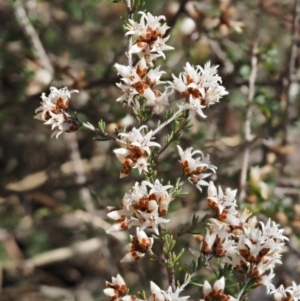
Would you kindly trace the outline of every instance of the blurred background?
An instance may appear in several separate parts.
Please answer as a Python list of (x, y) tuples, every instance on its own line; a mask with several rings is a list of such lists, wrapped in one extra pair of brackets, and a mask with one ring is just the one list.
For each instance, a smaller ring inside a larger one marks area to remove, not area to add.
[[(143, 260), (136, 264), (119, 264), (126, 251), (123, 246), (129, 241), (128, 233), (105, 234), (111, 223), (107, 218), (107, 206), (119, 206), (123, 196), (140, 177), (136, 171), (127, 178), (119, 179), (120, 165), (112, 151), (117, 145), (112, 142), (100, 142), (93, 139), (94, 134), (83, 128), (75, 133), (64, 133), (57, 139), (50, 139), (51, 129), (33, 118), (43, 92), (48, 94), (50, 86), (80, 90), (79, 94), (73, 94), (70, 108), (83, 121), (88, 121), (95, 125), (102, 119), (107, 123), (107, 131), (113, 135), (115, 128), (134, 127), (136, 123), (128, 107), (116, 102), (121, 93), (115, 85), (118, 80), (114, 63), (127, 64), (126, 52), (128, 40), (124, 36), (123, 22), (127, 14), (124, 2), (114, 3), (108, 0), (14, 0), (0, 0), (0, 259), (0, 301), (48, 301), (52, 300), (89, 301), (108, 300), (101, 295), (106, 281), (119, 272), (133, 290), (149, 290), (149, 279), (155, 279), (158, 284), (166, 287), (165, 271), (158, 269), (156, 264)], [(213, 164), (219, 166), (214, 181), (223, 187), (238, 188), (240, 208), (249, 207), (263, 221), (270, 217), (282, 225), (290, 239), (282, 265), (277, 271), (275, 282), (289, 284), (293, 280), (299, 283), (300, 267), (300, 209), (299, 118), (300, 114), (299, 89), (300, 72), (299, 68), (300, 14), (300, 0), (202, 0), (147, 0), (144, 9), (155, 15), (165, 15), (171, 29), (169, 42), (176, 50), (168, 52), (166, 60), (156, 60), (166, 72), (165, 80), (171, 79), (172, 73), (178, 76), (186, 62), (196, 65), (209, 61), (219, 66), (219, 72), (229, 93), (220, 103), (205, 110), (206, 119), (193, 120), (194, 127), (184, 133), (181, 144), (183, 148), (190, 146), (210, 154)], [(202, 194), (190, 185), (184, 188), (190, 194), (172, 201), (169, 216), (172, 221), (169, 225), (175, 234), (196, 212), (202, 217), (207, 211), (205, 188)], [(173, 182), (182, 174), (176, 148), (173, 144), (163, 155), (159, 167), (160, 177)], [(183, 237), (177, 248), (197, 246), (192, 237)], [(195, 299), (201, 296), (202, 289), (191, 287), (185, 295), (189, 294)], [(249, 299), (263, 298), (264, 290), (256, 289)], [(203, 279), (216, 279), (207, 271), (203, 271)], [(173, 107), (180, 96), (176, 93), (170, 103)], [(187, 251), (182, 261), (190, 262), (191, 256)], [(153, 120), (158, 120), (164, 115), (156, 115)], [(164, 137), (157, 137), (157, 141), (162, 142)]]

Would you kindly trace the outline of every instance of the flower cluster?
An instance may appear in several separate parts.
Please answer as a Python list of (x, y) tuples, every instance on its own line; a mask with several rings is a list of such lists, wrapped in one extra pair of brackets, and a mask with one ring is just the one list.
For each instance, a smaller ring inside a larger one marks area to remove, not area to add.
[[(201, 150), (191, 151), (194, 149), (188, 148), (184, 152), (180, 146), (177, 146), (181, 158), (180, 163), (183, 171), (189, 178), (194, 185), (202, 192), (201, 186), (209, 186), (208, 182), (203, 180), (212, 174), (208, 174), (210, 173), (205, 174), (204, 172), (209, 169), (215, 174), (217, 167), (211, 164), (209, 155), (205, 156)], [(199, 157), (195, 158), (192, 157), (197, 154), (199, 154)]]
[(115, 301), (122, 299), (123, 298), (118, 298), (124, 296), (127, 291), (127, 288), (124, 280), (118, 273), (117, 277), (112, 277), (112, 282), (110, 282), (106, 281), (106, 289), (104, 289), (104, 294), (110, 298), (110, 300)]
[(210, 224), (205, 237), (196, 237), (201, 243), (200, 251), (205, 255), (209, 257), (213, 256), (223, 258), (223, 262), (231, 265), (234, 269), (243, 273), (247, 273), (249, 278), (257, 285), (265, 285), (269, 290), (272, 286), (271, 281), (274, 276), (273, 270), (276, 264), (281, 262), (281, 255), (284, 250), (284, 241), (289, 239), (283, 235), (283, 230), (278, 228), (277, 224), (269, 219), (265, 225), (263, 222), (258, 223), (255, 217), (250, 218), (251, 214), (247, 209), (241, 215), (236, 209), (236, 199), (235, 201), (236, 190), (226, 189), (225, 194), (219, 186), (218, 192), (212, 181), (210, 182), (208, 190), (208, 205), (214, 210), (214, 217), (210, 219)]
[(155, 142), (151, 141), (152, 135), (152, 131), (150, 131), (146, 134), (144, 134), (145, 130), (148, 126), (141, 126), (139, 129), (133, 128), (130, 132), (126, 133), (119, 133), (120, 138), (118, 142), (121, 148), (115, 149), (114, 152), (119, 160), (123, 165), (120, 175), (120, 177), (125, 177), (131, 173), (132, 169), (137, 168), (140, 173), (148, 171), (148, 158), (151, 154), (151, 150), (150, 147), (160, 147), (160, 144)]
[[(123, 300), (124, 301), (147, 301), (142, 299), (138, 298), (134, 295), (125, 295), (126, 290), (127, 290), (125, 282), (122, 277), (118, 274), (116, 278), (112, 276), (112, 283), (106, 282), (106, 286), (109, 288), (104, 289), (104, 293), (113, 301)], [(151, 301), (183, 301), (188, 300), (189, 296), (185, 296), (181, 297), (179, 295), (183, 289), (180, 287), (176, 288), (175, 292), (173, 292), (171, 287), (168, 288), (168, 290), (161, 290), (161, 288), (153, 282), (150, 282), (151, 296), (146, 300)]]
[(159, 57), (165, 57), (163, 50), (164, 51), (173, 49), (174, 48), (165, 44), (169, 37), (164, 37), (166, 31), (169, 27), (164, 23), (162, 25), (161, 21), (165, 20), (164, 16), (156, 17), (148, 13), (146, 14), (141, 12), (142, 16), (139, 22), (129, 19), (126, 29), (128, 30), (126, 34), (134, 37), (135, 42), (129, 51), (130, 54), (137, 53), (140, 59), (135, 66), (126, 66), (118, 64), (115, 64), (115, 68), (122, 77), (121, 82), (116, 85), (123, 91), (123, 95), (116, 100), (119, 101), (125, 101), (129, 105), (133, 104), (137, 109), (139, 106), (139, 95), (151, 103), (160, 106), (162, 105), (168, 105), (168, 96), (173, 92), (168, 88), (163, 92), (157, 89), (156, 86), (163, 83), (160, 78), (164, 72), (160, 71), (160, 67), (152, 68), (154, 60)]
[(275, 296), (274, 297), (275, 301), (294, 301), (292, 300), (299, 301), (300, 299), (300, 285), (298, 285), (294, 282), (291, 284), (293, 285), (286, 288), (285, 289), (283, 285), (280, 285), (277, 289), (273, 286), (272, 288), (271, 286), (270, 293)]
[(52, 130), (54, 130), (51, 137), (56, 136), (56, 139), (62, 132), (71, 132), (76, 131), (81, 124), (78, 120), (70, 116), (66, 111), (69, 107), (70, 99), (72, 93), (78, 93), (78, 90), (74, 90), (68, 91), (67, 87), (60, 89), (54, 87), (50, 87), (50, 93), (47, 97), (45, 93), (41, 95), (42, 100), (40, 104), (42, 105), (35, 110), (36, 115), (34, 118), (45, 122), (45, 124), (52, 126)]
[[(126, 193), (123, 199), (121, 208), (109, 207), (108, 217), (116, 221), (116, 224), (112, 225), (110, 229), (107, 231), (108, 233), (121, 230), (127, 229), (132, 226), (136, 226), (140, 227), (138, 231), (142, 231), (147, 228), (152, 228), (157, 235), (159, 234), (158, 225), (169, 222), (170, 221), (161, 217), (167, 213), (168, 207), (172, 197), (167, 190), (173, 187), (172, 185), (167, 185), (163, 186), (157, 178), (153, 184), (147, 181), (143, 181), (140, 185), (138, 181), (128, 193)], [(138, 244), (141, 244), (140, 239)], [(145, 238), (143, 234), (141, 235)]]
[(134, 43), (132, 47), (129, 51), (129, 53), (137, 53), (140, 58), (144, 58), (148, 64), (151, 64), (153, 60), (161, 56), (165, 58), (163, 51), (172, 50), (174, 48), (165, 44), (168, 40), (170, 36), (163, 38), (166, 32), (169, 27), (164, 23), (162, 25), (161, 21), (165, 21), (165, 17), (161, 16), (157, 17), (148, 12), (149, 13), (139, 12), (142, 16), (139, 22), (129, 19), (128, 21), (129, 23), (126, 28), (128, 31), (125, 35), (130, 35), (134, 37), (136, 42)]
[[(196, 280), (197, 274), (214, 256), (224, 269), (219, 275), (225, 275), (216, 281), (212, 287), (207, 280), (203, 285), (203, 301), (240, 301), (248, 290), (259, 285), (265, 285), (276, 301), (300, 300), (300, 286), (293, 282), (292, 286), (285, 288), (281, 285), (277, 289), (271, 282), (275, 275), (273, 271), (276, 264), (280, 264), (285, 242), (287, 238), (277, 224), (269, 219), (266, 223), (257, 221), (246, 208), (241, 214), (237, 208), (236, 196), (237, 190), (217, 188), (212, 181), (208, 182), (206, 178), (216, 173), (217, 167), (210, 162), (210, 156), (191, 147), (184, 150), (178, 145), (181, 167), (186, 178), (202, 192), (202, 186), (207, 186), (208, 206), (212, 209), (212, 214), (206, 226), (206, 235), (194, 235), (199, 243), (199, 258), (191, 266), (193, 270), (181, 268), (179, 260), (184, 250), (177, 254), (175, 247), (176, 240), (170, 230), (164, 229), (162, 225), (170, 221), (163, 217), (168, 213), (169, 205), (185, 181), (178, 180), (176, 188), (171, 185), (164, 185), (156, 178), (158, 157), (172, 142), (176, 142), (186, 127), (189, 118), (196, 114), (206, 119), (203, 109), (219, 102), (222, 97), (228, 94), (218, 73), (218, 66), (212, 66), (209, 61), (203, 66), (193, 66), (187, 62), (183, 71), (177, 77), (172, 73), (173, 80), (165, 82), (160, 79), (165, 72), (153, 62), (160, 57), (166, 58), (164, 52), (174, 48), (166, 44), (170, 37), (166, 35), (169, 28), (165, 22), (165, 16), (154, 16), (149, 13), (140, 12), (141, 16), (139, 22), (129, 19), (125, 27), (130, 38), (129, 65), (114, 64), (121, 79), (117, 85), (123, 93), (116, 101), (132, 106), (141, 127), (119, 133), (117, 137), (112, 137), (105, 132), (105, 122), (101, 121), (98, 129), (88, 123), (83, 125), (108, 140), (115, 140), (120, 147), (113, 151), (122, 165), (120, 177), (128, 176), (134, 168), (146, 176), (147, 181), (136, 182), (132, 189), (124, 195), (120, 207), (108, 207), (108, 215), (115, 223), (106, 231), (109, 233), (136, 227), (136, 235), (130, 235), (130, 242), (126, 247), (127, 252), (120, 262), (129, 262), (138, 260), (148, 254), (151, 258), (165, 265), (170, 286), (164, 291), (151, 280), (150, 285), (151, 293), (147, 301), (186, 301), (190, 296), (179, 296), (185, 287)], [(73, 132), (83, 124), (68, 113), (71, 95), (79, 91), (50, 87), (50, 95), (42, 94), (40, 106), (36, 110), (35, 118), (52, 127), (53, 135), (57, 137), (64, 132)], [(168, 118), (151, 131), (146, 124), (153, 114), (146, 106), (161, 106), (169, 104), (169, 98), (176, 89), (184, 99), (184, 103), (178, 106), (178, 110), (167, 113)], [(124, 280), (119, 274), (107, 283), (103, 293), (112, 301), (146, 301), (130, 294)], [(225, 279), (227, 268), (243, 274), (243, 286), (235, 298), (225, 293)], [(270, 172), (270, 166), (263, 168), (252, 168), (250, 172), (250, 183), (260, 188), (261, 196), (267, 200), (269, 193), (263, 180), (265, 174)], [(164, 148), (153, 156), (153, 148), (160, 148), (161, 144), (153, 141), (157, 132), (175, 120), (172, 132), (168, 134)], [(152, 250), (154, 238), (158, 238), (162, 251), (158, 256)], [(194, 217), (191, 225), (181, 233), (193, 233), (194, 226), (198, 226), (198, 217)], [(184, 283), (180, 285), (175, 273), (186, 270)], [(132, 53), (139, 57), (137, 62), (132, 64)], [(150, 230), (160, 237), (146, 235), (146, 230)], [(128, 8), (131, 12), (131, 1), (128, 1)], [(132, 11), (137, 7), (137, 2)], [(146, 299), (145, 292), (142, 296)]]
[(217, 75), (217, 66), (211, 66), (209, 62), (205, 63), (204, 68), (198, 65), (196, 68), (192, 66), (187, 62), (183, 72), (177, 77), (173, 75), (173, 82), (168, 82), (170, 83), (170, 87), (180, 92), (185, 99), (187, 103), (181, 109), (188, 109), (192, 112), (198, 113), (201, 117), (205, 118), (206, 117), (203, 112), (202, 109), (218, 102), (223, 96), (228, 94), (224, 87), (218, 83), (222, 83), (221, 77)]
[(151, 250), (153, 243), (153, 237), (149, 238), (144, 231), (140, 231), (138, 226), (136, 229), (136, 236), (134, 236), (130, 235), (131, 243), (126, 246), (126, 248), (129, 252), (121, 259), (121, 262), (128, 262), (137, 260), (144, 256), (147, 252), (151, 252)]
[(144, 58), (141, 58), (138, 62), (135, 67), (121, 65), (117, 63), (114, 65), (118, 72), (122, 77), (122, 83), (117, 83), (117, 86), (123, 91), (123, 95), (116, 100), (119, 101), (127, 101), (127, 105), (131, 105), (132, 101), (136, 107), (139, 107), (139, 103), (136, 97), (140, 95), (149, 101), (150, 103), (160, 105), (168, 105), (168, 97), (170, 93), (167, 88), (164, 93), (160, 92), (156, 87), (158, 85), (164, 83), (159, 79), (165, 71), (159, 71), (160, 67), (153, 69), (149, 70)]

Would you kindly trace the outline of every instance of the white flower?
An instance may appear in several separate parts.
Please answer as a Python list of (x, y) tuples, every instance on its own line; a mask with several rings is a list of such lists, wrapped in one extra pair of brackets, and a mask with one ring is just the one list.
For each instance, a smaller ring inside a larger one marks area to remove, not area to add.
[(167, 223), (171, 220), (169, 220), (159, 217), (158, 212), (158, 205), (156, 204), (153, 211), (149, 213), (140, 211), (138, 211), (139, 215), (140, 215), (138, 224), (140, 225), (140, 230), (143, 230), (147, 228), (151, 227), (155, 233), (155, 234), (159, 235), (158, 225), (163, 223)]
[(206, 107), (207, 106), (201, 105), (201, 104), (197, 98), (194, 98), (191, 94), (189, 98), (189, 103), (181, 107), (183, 109), (188, 109), (190, 110), (190, 114), (193, 115), (196, 113), (203, 118), (204, 118), (208, 117), (203, 113), (202, 109)]
[(127, 290), (126, 284), (123, 278), (118, 274), (117, 277), (112, 277), (112, 282), (110, 282), (106, 281), (106, 286), (107, 288), (103, 290), (105, 295), (111, 298), (112, 299), (117, 300), (119, 296), (120, 295), (124, 295)]
[(140, 94), (136, 91), (136, 89), (130, 85), (125, 84), (121, 83), (117, 83), (116, 85), (123, 91), (123, 95), (116, 100), (121, 102), (123, 101), (127, 101), (128, 105), (132, 104), (131, 103), (134, 99), (135, 95), (136, 95)]
[(156, 59), (156, 58), (161, 56), (165, 58), (163, 51), (172, 50), (174, 48), (165, 44), (170, 37), (163, 37), (169, 27), (164, 23), (160, 23), (166, 19), (163, 15), (158, 17), (154, 16), (149, 13), (139, 12), (142, 16), (139, 22), (135, 22), (134, 20), (128, 20), (128, 24), (125, 28), (129, 31), (125, 35), (131, 35), (136, 38), (136, 43), (132, 45), (131, 50), (130, 48), (129, 53), (138, 53), (140, 57), (145, 57), (146, 61), (151, 64), (152, 60)]
[(173, 292), (171, 287), (169, 287), (167, 291), (161, 290), (155, 283), (151, 281), (150, 283), (151, 291), (151, 297), (147, 300), (152, 301), (183, 301), (188, 300), (189, 296), (187, 296), (179, 297), (180, 291), (184, 290), (179, 287), (177, 287), (175, 292)]
[(200, 154), (202, 157), (203, 153), (203, 152), (199, 150), (191, 151), (194, 149), (191, 147), (186, 149), (185, 151), (178, 145), (177, 147), (181, 158), (180, 162), (185, 173), (189, 174), (196, 170), (197, 166), (196, 163), (197, 161), (192, 157), (196, 154)]
[(58, 89), (54, 87), (50, 87), (50, 92), (48, 96), (47, 97), (45, 93), (42, 93), (41, 99), (42, 98), (41, 106), (34, 111), (37, 113), (41, 113), (36, 115), (37, 118), (41, 117), (42, 120), (47, 121), (48, 119), (47, 113), (51, 113), (50, 112), (58, 114), (60, 110), (64, 110), (68, 108), (71, 95), (71, 94), (80, 92), (77, 90), (72, 90), (70, 91), (65, 87), (61, 89)]
[(292, 294), (292, 290), (291, 287), (286, 288), (282, 285), (281, 285), (276, 289), (274, 286), (270, 287), (270, 294), (273, 294), (276, 301), (280, 301), (284, 299), (287, 295), (287, 293)]
[(169, 87), (167, 87), (163, 93), (158, 90), (155, 90), (156, 99), (155, 104), (158, 108), (157, 112), (158, 114), (163, 106), (168, 106), (169, 104), (169, 99), (168, 99), (171, 94), (173, 94), (173, 90)]
[(147, 128), (148, 127), (144, 125), (139, 128), (138, 129), (134, 128), (128, 133), (122, 133), (118, 134), (123, 138), (126, 138), (120, 141), (121, 143), (126, 140), (126, 144), (128, 144), (132, 146), (135, 146), (146, 152), (149, 156), (151, 154), (150, 147), (161, 147), (160, 144), (155, 142), (151, 141), (152, 135), (152, 131), (150, 131), (145, 135), (143, 132), (145, 128)]
[(151, 188), (149, 192), (149, 195), (154, 194), (155, 196), (155, 200), (159, 203), (165, 199), (169, 198), (170, 197), (168, 191), (166, 191), (174, 186), (172, 185), (165, 185), (163, 186), (157, 178), (153, 184), (147, 181), (143, 181), (143, 183)]
[(140, 175), (143, 171), (148, 172), (148, 167), (146, 167), (150, 164), (146, 161), (148, 160), (144, 157), (139, 157), (141, 158), (138, 158), (136, 163), (135, 164), (134, 166), (133, 164), (133, 168), (137, 168), (137, 170), (138, 168)]
[(272, 281), (275, 276), (275, 273), (274, 275), (273, 270), (271, 270), (268, 275), (263, 275), (259, 281), (258, 280), (258, 285), (264, 285), (266, 288), (268, 293), (270, 291), (272, 287), (274, 287), (274, 285), (272, 283)]
[(182, 108), (191, 110), (193, 112), (197, 112), (200, 116), (204, 118), (206, 117), (202, 111), (202, 109), (210, 105), (217, 103), (224, 95), (228, 94), (224, 87), (218, 84), (222, 82), (221, 77), (217, 75), (217, 66), (210, 66), (210, 62), (207, 62), (204, 67), (198, 66), (195, 68), (188, 63), (187, 62), (183, 72), (177, 77), (173, 75), (173, 82), (169, 82), (170, 86), (175, 89), (179, 91), (184, 97), (188, 103), (188, 104), (182, 107)]
[(159, 71), (160, 67), (161, 66), (159, 66), (154, 69), (151, 70), (146, 74), (145, 78), (145, 82), (150, 85), (157, 85), (163, 83), (165, 83), (160, 81), (160, 76), (161, 78), (162, 74), (167, 73), (164, 71)]
[(148, 172), (148, 157), (151, 153), (151, 147), (160, 147), (160, 144), (155, 142), (151, 141), (153, 132), (151, 131), (144, 135), (144, 130), (148, 127), (145, 125), (137, 129), (133, 128), (130, 132), (126, 133), (121, 133), (118, 135), (122, 138), (118, 140), (121, 148), (113, 150), (119, 160), (123, 165), (120, 175), (122, 177), (127, 176), (131, 172), (133, 168), (137, 168), (141, 174), (142, 171)]
[[(192, 148), (188, 148), (184, 152), (180, 146), (177, 146), (181, 158), (180, 162), (184, 173), (188, 175), (193, 184), (202, 192), (201, 186), (209, 186), (208, 182), (204, 180), (204, 179), (212, 174), (204, 173), (207, 169), (212, 170), (215, 174), (217, 167), (211, 164), (209, 154), (205, 157), (202, 151), (198, 150), (192, 152)], [(197, 154), (199, 154), (199, 157), (195, 158), (192, 157)]]
[(279, 225), (277, 224), (269, 218), (267, 223), (266, 225), (262, 222), (260, 222), (261, 228), (262, 233), (267, 236), (276, 240), (284, 241), (285, 240), (290, 240), (285, 236), (283, 234), (284, 229), (279, 229), (278, 227)]
[(138, 73), (138, 71), (142, 71), (139, 69), (139, 62), (136, 67), (128, 66), (121, 65), (116, 63), (114, 66), (122, 77), (121, 81), (122, 80), (125, 84), (125, 85), (118, 84), (117, 83), (118, 87), (122, 89), (124, 93), (118, 100), (125, 100), (127, 95), (129, 97), (128, 102), (128, 104), (130, 104), (136, 92), (147, 99), (148, 100), (154, 103), (156, 99), (155, 95), (151, 88), (146, 84)]
[(150, 52), (154, 52), (158, 53), (158, 55), (163, 57), (165, 60), (165, 55), (163, 51), (173, 50), (175, 48), (171, 46), (165, 44), (165, 42), (167, 42), (169, 38), (169, 36), (164, 38), (158, 37), (156, 41), (151, 45)]
[(51, 125), (52, 130), (54, 130), (51, 137), (56, 136), (56, 139), (62, 132), (71, 132), (77, 130), (81, 124), (76, 118), (72, 118), (69, 114), (64, 111), (68, 109), (71, 95), (73, 93), (78, 93), (78, 90), (73, 90), (69, 91), (66, 87), (61, 89), (58, 89), (54, 87), (51, 87), (48, 97), (44, 92), (41, 96), (42, 100), (40, 104), (42, 105), (35, 110), (36, 116), (33, 118), (44, 121), (46, 122), (43, 124)]
[(229, 210), (233, 207), (237, 207), (236, 201), (235, 198), (237, 191), (238, 190), (233, 190), (227, 189), (225, 195), (220, 185), (218, 188), (218, 194), (215, 186), (213, 182), (211, 181), (210, 180), (208, 191), (208, 203), (211, 208), (218, 212), (220, 216), (225, 208)]
[(131, 243), (127, 245), (126, 249), (129, 251), (121, 260), (121, 262), (129, 262), (137, 260), (143, 257), (148, 250), (151, 250), (153, 243), (154, 239), (152, 238), (147, 237), (146, 233), (143, 231), (141, 231), (137, 226), (136, 231), (136, 236), (130, 236), (131, 238)]
[(297, 285), (293, 280), (292, 285), (293, 286), (289, 289), (291, 292), (291, 294), (295, 301), (299, 301), (300, 299), (300, 285)]
[(203, 289), (204, 299), (211, 300), (220, 300), (237, 301), (236, 299), (231, 296), (227, 295), (224, 294), (225, 280), (225, 278), (223, 277), (218, 280), (215, 283), (213, 287), (210, 285), (208, 281), (205, 281), (203, 287)]
[(51, 125), (51, 128), (52, 130), (61, 125), (67, 120), (67, 115), (65, 113), (61, 113), (55, 114), (50, 111), (49, 110), (50, 118), (43, 124)]

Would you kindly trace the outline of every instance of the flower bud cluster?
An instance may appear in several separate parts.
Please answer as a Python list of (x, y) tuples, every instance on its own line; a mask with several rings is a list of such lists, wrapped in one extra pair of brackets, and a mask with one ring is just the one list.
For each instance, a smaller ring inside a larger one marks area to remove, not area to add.
[(204, 299), (200, 300), (201, 301), (212, 301), (216, 300), (225, 301), (236, 301), (236, 299), (229, 295), (224, 294), (225, 282), (224, 276), (218, 280), (215, 283), (213, 287), (210, 285), (208, 281), (205, 281), (203, 287), (203, 289)]
[(141, 174), (141, 172), (148, 172), (148, 158), (151, 153), (150, 147), (161, 147), (159, 143), (151, 141), (152, 135), (152, 131), (150, 131), (146, 134), (144, 133), (147, 128), (148, 127), (144, 125), (137, 129), (133, 128), (130, 132), (119, 133), (120, 138), (118, 142), (121, 148), (115, 149), (114, 152), (119, 160), (123, 165), (120, 175), (121, 178), (126, 176), (131, 173), (132, 169), (137, 168)]
[(56, 136), (56, 139), (62, 132), (71, 132), (76, 131), (81, 124), (79, 121), (69, 115), (66, 111), (69, 107), (70, 99), (72, 93), (78, 93), (78, 90), (74, 90), (68, 91), (67, 87), (60, 89), (54, 87), (50, 87), (50, 93), (47, 97), (45, 93), (41, 95), (42, 100), (40, 104), (42, 105), (35, 110), (36, 114), (34, 118), (46, 122), (43, 124), (51, 125), (53, 132), (51, 137)]
[[(138, 181), (128, 193), (126, 193), (123, 199), (121, 208), (109, 207), (108, 217), (116, 221), (116, 223), (107, 231), (108, 233), (121, 230), (127, 229), (132, 226), (138, 226), (140, 232), (148, 228), (152, 228), (157, 235), (159, 234), (158, 225), (169, 222), (170, 221), (161, 217), (167, 213), (169, 204), (173, 197), (169, 194), (168, 190), (174, 186), (168, 185), (163, 186), (157, 178), (153, 184), (147, 181), (143, 181), (140, 185)], [(145, 238), (143, 234), (141, 235)]]
[[(201, 186), (209, 186), (208, 182), (204, 180), (204, 179), (212, 174), (207, 173), (205, 174), (204, 172), (209, 169), (215, 174), (217, 167), (211, 164), (209, 155), (205, 156), (201, 150), (192, 151), (192, 148), (188, 148), (184, 152), (180, 146), (177, 146), (181, 158), (180, 163), (183, 171), (189, 178), (192, 183), (202, 192)], [(196, 158), (192, 158), (195, 154), (199, 154), (200, 156)]]
[(212, 181), (210, 182), (208, 190), (208, 204), (212, 209), (214, 213), (214, 217), (210, 219), (210, 223), (205, 238), (195, 237), (201, 241), (201, 251), (204, 255), (209, 257), (213, 256), (223, 258), (223, 262), (231, 265), (234, 269), (247, 275), (257, 285), (266, 285), (269, 289), (271, 286), (271, 281), (274, 276), (273, 270), (276, 264), (281, 264), (281, 255), (284, 250), (284, 241), (289, 239), (283, 233), (283, 229), (279, 229), (277, 224), (269, 219), (265, 225), (263, 222), (258, 223), (255, 217), (250, 218), (251, 214), (247, 209), (241, 215), (236, 209), (237, 205), (235, 200), (236, 190), (226, 189), (225, 194), (219, 186), (218, 192)]

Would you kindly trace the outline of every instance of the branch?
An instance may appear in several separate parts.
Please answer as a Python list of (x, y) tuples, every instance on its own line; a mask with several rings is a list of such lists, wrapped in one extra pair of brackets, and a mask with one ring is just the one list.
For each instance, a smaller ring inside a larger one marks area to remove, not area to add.
[[(292, 44), (291, 44), (288, 68), (288, 78), (284, 79), (283, 86), (284, 86), (283, 91), (284, 111), (283, 116), (284, 114), (283, 121), (283, 146), (288, 145), (288, 139), (289, 131), (288, 129), (290, 117), (290, 108), (292, 101), (293, 97), (292, 84), (294, 80), (295, 71), (295, 67), (297, 58), (299, 35), (300, 13), (300, 0), (295, 0), (294, 5), (293, 23), (292, 32)], [(281, 170), (283, 173), (286, 161), (284, 157)]]
[[(244, 200), (246, 195), (246, 189), (247, 175), (249, 163), (250, 155), (250, 147), (252, 139), (251, 128), (251, 121), (253, 110), (253, 100), (255, 93), (255, 84), (257, 75), (257, 71), (258, 67), (257, 64), (258, 42), (259, 27), (260, 15), (256, 19), (256, 26), (254, 32), (254, 41), (252, 46), (251, 57), (251, 71), (249, 79), (249, 84), (248, 82), (249, 87), (247, 99), (247, 108), (244, 127), (245, 141), (245, 146), (243, 159), (242, 164), (240, 180), (240, 192), (239, 199), (241, 203)], [(261, 7), (261, 1), (259, 5)]]
[(16, 0), (13, 6), (14, 6), (14, 10), (16, 18), (20, 25), (24, 30), (30, 41), (36, 54), (40, 61), (40, 62), (44, 69), (46, 69), (53, 77), (54, 70), (50, 61), (43, 46), (35, 29), (30, 22), (30, 21), (24, 8), (21, 0)]
[(17, 261), (17, 262), (10, 261), (10, 262), (3, 263), (2, 267), (6, 270), (9, 270), (17, 268), (25, 268), (25, 270), (30, 270), (41, 267), (69, 260), (79, 255), (86, 255), (100, 250), (105, 247), (102, 240), (98, 238), (94, 238), (81, 242), (75, 243), (68, 247), (60, 248), (50, 251), (39, 254), (33, 257), (22, 262)]

